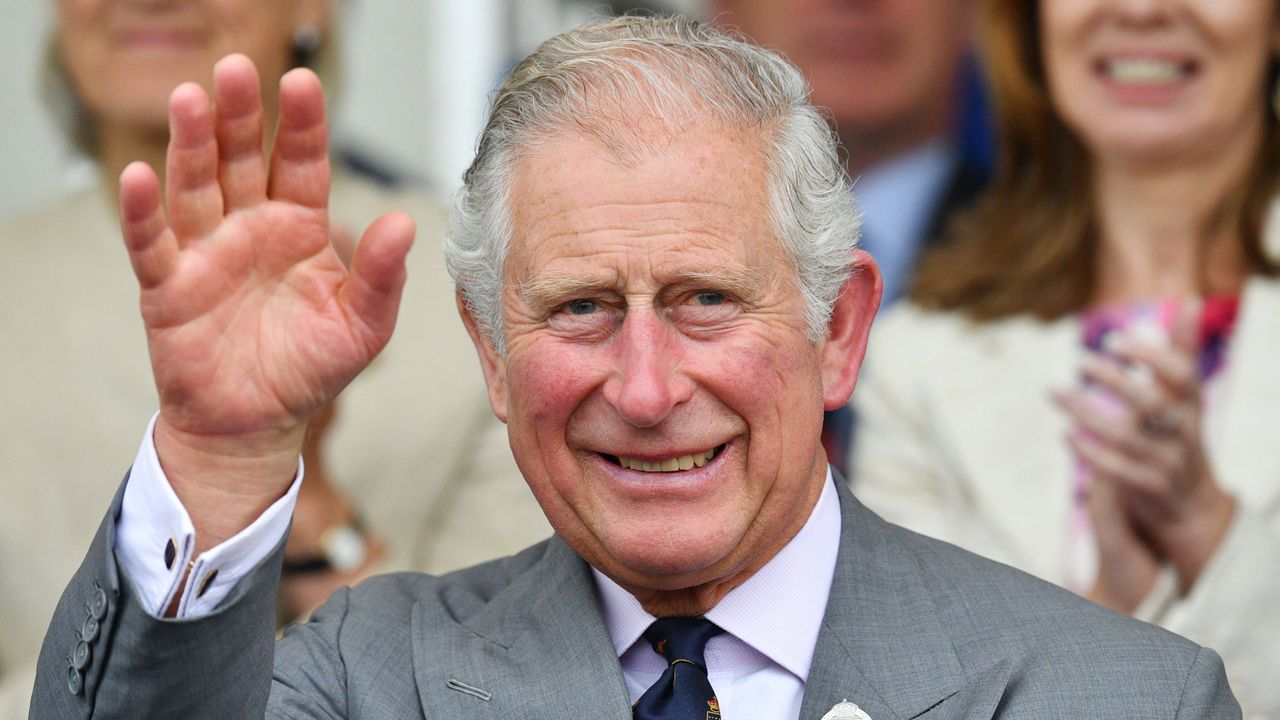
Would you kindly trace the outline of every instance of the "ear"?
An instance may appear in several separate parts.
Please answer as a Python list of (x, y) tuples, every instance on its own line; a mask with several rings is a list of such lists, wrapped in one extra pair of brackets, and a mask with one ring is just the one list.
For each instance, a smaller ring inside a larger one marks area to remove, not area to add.
[(464, 298), (460, 288), (455, 294), (456, 305), (466, 328), (477, 351), (485, 378), (492, 410), (501, 422), (507, 422), (507, 397), (505, 360), (498, 354), (489, 338), (478, 326)]
[(854, 255), (853, 272), (841, 291), (835, 303), (825, 339), (819, 348), (825, 410), (834, 410), (846, 404), (851, 397), (865, 352), (873, 319), (880, 304), (882, 289), (882, 278), (877, 265), (865, 251), (857, 250)]

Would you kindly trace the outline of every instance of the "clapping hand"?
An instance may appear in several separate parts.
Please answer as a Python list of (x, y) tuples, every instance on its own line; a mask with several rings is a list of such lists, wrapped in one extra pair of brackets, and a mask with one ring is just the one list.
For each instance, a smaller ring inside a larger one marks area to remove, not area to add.
[(211, 547), (241, 530), (286, 490), (294, 474), (308, 418), (333, 398), (371, 361), (391, 337), (405, 276), (404, 261), (414, 236), (412, 220), (392, 212), (375, 221), (358, 243), (348, 269), (331, 247), (328, 212), (329, 166), (324, 98), (318, 79), (307, 70), (293, 70), (280, 80), (280, 119), (269, 164), (263, 153), (263, 113), (257, 71), (247, 57), (230, 55), (214, 69), (214, 103), (197, 84), (183, 84), (171, 94), (167, 180), (163, 195), (154, 171), (140, 162), (127, 167), (120, 178), (121, 224), (132, 264), (141, 287), (141, 305), (161, 408), (154, 435), (160, 464), (197, 527), (197, 551)]
[[(1086, 379), (1123, 401), (1122, 412), (1106, 412), (1085, 389), (1058, 392), (1055, 398), (1075, 423), (1068, 441), (1090, 471), (1095, 490), (1104, 496), (1098, 501), (1091, 500), (1101, 554), (1100, 581), (1105, 581), (1115, 553), (1125, 558), (1120, 564), (1128, 564), (1144, 549), (1132, 546), (1140, 541), (1151, 557), (1170, 563), (1179, 572), (1184, 591), (1192, 586), (1220, 543), (1234, 514), (1235, 502), (1217, 483), (1203, 443), (1201, 386), (1197, 368), (1197, 303), (1187, 303), (1175, 318), (1167, 344), (1122, 334), (1108, 349), (1114, 357), (1089, 353), (1082, 366)], [(1122, 533), (1114, 525), (1121, 518), (1130, 526)], [(1124, 604), (1136, 604), (1130, 591)]]

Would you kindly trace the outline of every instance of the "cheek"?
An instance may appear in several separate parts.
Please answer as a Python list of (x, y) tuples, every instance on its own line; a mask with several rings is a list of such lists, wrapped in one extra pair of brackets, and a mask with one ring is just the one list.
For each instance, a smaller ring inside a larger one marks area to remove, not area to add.
[(525, 426), (563, 428), (566, 419), (591, 391), (592, 381), (585, 369), (591, 367), (591, 359), (583, 357), (584, 351), (575, 348), (550, 345), (538, 348), (531, 347), (508, 357), (509, 424)]
[(806, 341), (797, 338), (793, 343), (779, 345), (760, 343), (745, 344), (726, 352), (706, 353), (712, 355), (720, 354), (724, 359), (713, 368), (703, 367), (700, 372), (722, 401), (741, 415), (752, 425), (776, 422), (784, 426), (782, 431), (791, 432), (794, 422), (810, 412), (816, 417), (821, 417), (822, 405), (820, 370), (814, 350)]

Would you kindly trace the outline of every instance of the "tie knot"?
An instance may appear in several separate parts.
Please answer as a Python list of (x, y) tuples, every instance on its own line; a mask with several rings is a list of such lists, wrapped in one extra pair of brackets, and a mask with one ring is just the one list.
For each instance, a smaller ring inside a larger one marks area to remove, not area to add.
[(668, 617), (655, 620), (644, 633), (644, 637), (650, 642), (656, 652), (660, 654), (670, 663), (681, 661), (692, 662), (705, 671), (706, 665), (704, 656), (705, 646), (709, 639), (724, 632), (722, 628), (705, 618), (685, 617)]

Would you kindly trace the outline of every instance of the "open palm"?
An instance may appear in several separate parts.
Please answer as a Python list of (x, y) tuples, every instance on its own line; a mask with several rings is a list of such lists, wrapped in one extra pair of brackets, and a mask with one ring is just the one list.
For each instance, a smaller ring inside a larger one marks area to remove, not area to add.
[[(413, 238), (412, 220), (402, 214), (388, 214), (373, 224), (357, 246), (349, 271), (330, 246), (327, 210), (329, 175), (324, 97), (318, 79), (307, 70), (291, 71), (280, 82), (280, 119), (270, 164), (263, 154), (263, 113), (256, 70), (247, 58), (230, 55), (214, 69), (214, 104), (197, 84), (182, 85), (171, 95), (167, 185), (163, 193), (153, 170), (137, 162), (121, 174), (122, 230), (141, 289), (141, 305), (161, 407), (157, 428), (191, 446), (250, 457), (272, 450), (296, 454), (307, 419), (361, 371), (390, 339), (405, 277), (404, 259)], [(161, 461), (181, 460), (181, 448), (161, 448)]]

